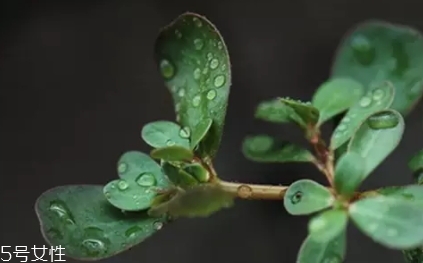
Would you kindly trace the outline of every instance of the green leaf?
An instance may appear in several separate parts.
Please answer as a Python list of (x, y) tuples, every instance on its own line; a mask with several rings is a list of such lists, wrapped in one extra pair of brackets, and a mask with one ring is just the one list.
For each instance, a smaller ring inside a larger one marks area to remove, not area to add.
[(230, 208), (233, 204), (234, 196), (224, 191), (220, 187), (210, 184), (203, 184), (184, 190), (178, 191), (174, 197), (169, 201), (153, 207), (149, 210), (149, 214), (153, 216), (158, 216), (166, 214), (173, 218), (184, 217), (206, 217), (224, 208)]
[(361, 183), (364, 177), (365, 173), (365, 161), (358, 153), (352, 152), (347, 152), (337, 161), (335, 169), (335, 177), (334, 181), (337, 192), (346, 196), (349, 197), (352, 195)]
[(312, 105), (319, 110), (320, 114), (318, 123), (320, 124), (345, 111), (356, 103), (362, 96), (364, 92), (364, 88), (362, 84), (352, 79), (346, 78), (334, 78), (325, 82), (318, 88), (313, 97), (312, 101)]
[(321, 213), (311, 219), (308, 225), (309, 235), (314, 241), (318, 241), (324, 243), (329, 242), (341, 234), (346, 230), (348, 219), (348, 213), (344, 210), (329, 210)]
[(351, 218), (359, 229), (375, 241), (390, 248), (399, 249), (406, 249), (413, 248), (423, 243), (423, 210), (420, 202), (414, 202), (400, 198), (390, 197), (379, 195), (378, 196), (366, 198), (358, 201), (350, 205), (349, 212)]
[(299, 146), (289, 143), (285, 141), (278, 140), (274, 138), (267, 135), (257, 135), (255, 136), (250, 136), (246, 137), (243, 143), (243, 152), (245, 157), (253, 161), (260, 162), (313, 162), (315, 159), (311, 152)]
[(185, 171), (197, 179), (198, 182), (203, 183), (208, 182), (210, 178), (210, 174), (209, 171), (200, 164), (198, 163), (193, 163), (195, 164), (190, 164), (185, 166), (184, 169)]
[[(290, 116), (292, 120), (296, 122), (300, 127), (307, 128), (311, 126), (313, 126), (312, 127), (316, 125), (319, 119), (319, 111), (309, 102), (305, 102), (297, 101), (287, 98), (281, 98), (281, 102), (292, 108), (295, 114), (294, 116)], [(294, 117), (295, 115), (299, 117)]]
[(141, 242), (161, 228), (166, 222), (164, 218), (149, 218), (145, 212), (129, 213), (124, 213), (110, 205), (105, 198), (102, 190), (103, 186), (89, 185), (72, 185), (56, 187), (46, 191), (37, 199), (35, 207), (43, 236), (49, 245), (56, 246), (61, 245), (66, 256), (79, 260), (98, 260), (110, 257), (128, 249)]
[(335, 129), (332, 135), (331, 140), (330, 146), (332, 149), (336, 149), (349, 140), (356, 130), (367, 118), (375, 113), (383, 110), (389, 108), (392, 103), (394, 96), (394, 88), (389, 82), (384, 82), (375, 89), (368, 91), (366, 95), (361, 98), (355, 105), (350, 108), (339, 124)]
[(423, 246), (419, 246), (419, 247), (412, 249), (403, 251), (404, 259), (407, 263), (422, 263), (423, 261)]
[(333, 205), (334, 201), (334, 198), (330, 191), (325, 187), (311, 180), (307, 179), (303, 179), (297, 181), (290, 185), (285, 194), (284, 199), (284, 205), (288, 213), (295, 215), (305, 215), (313, 213), (327, 208)]
[(189, 148), (189, 141), (190, 131), (188, 127), (182, 128), (178, 124), (168, 121), (157, 121), (146, 124), (141, 131), (141, 136), (146, 143), (155, 148), (159, 148), (176, 145), (187, 148)]
[(258, 105), (255, 114), (255, 118), (274, 123), (288, 123), (292, 121), (291, 116), (295, 119), (296, 117), (299, 122), (300, 120), (291, 107), (281, 102), (282, 101), (278, 98), (262, 102)]
[(192, 134), (196, 134), (199, 122), (206, 118), (213, 120), (207, 139), (203, 142), (205, 151), (209, 156), (213, 157), (218, 149), (222, 135), (231, 82), (231, 68), (229, 56), (224, 40), (214, 25), (204, 17), (193, 13), (185, 13), (178, 17), (161, 31), (155, 43), (155, 57), (160, 71), (167, 87), (171, 92), (174, 102), (178, 121), (182, 126), (190, 128)]
[(190, 161), (194, 158), (194, 154), (190, 149), (178, 146), (174, 145), (176, 146), (172, 146), (161, 148), (155, 149), (151, 151), (150, 156), (155, 159), (160, 159), (166, 161)]
[(386, 196), (396, 198), (401, 198), (405, 200), (416, 202), (423, 202), (423, 185), (410, 185), (406, 186), (393, 186), (380, 189), (377, 190), (377, 193)]
[(206, 118), (199, 121), (195, 128), (191, 138), (191, 149), (193, 149), (205, 138), (211, 127), (213, 121), (209, 118)]
[(374, 114), (367, 119), (354, 134), (353, 138), (349, 141), (348, 151), (358, 153), (365, 160), (363, 180), (389, 155), (391, 154), (401, 141), (405, 126), (403, 118), (399, 113), (393, 110), (385, 110)]
[(346, 252), (346, 235), (345, 231), (333, 239), (327, 242), (321, 242), (316, 240), (310, 236), (307, 237), (301, 246), (298, 255), (296, 263), (328, 263), (326, 262), (335, 263), (342, 263), (344, 260)]
[(423, 60), (419, 58), (423, 55), (423, 38), (419, 31), (412, 28), (378, 21), (372, 21), (361, 23), (345, 36), (338, 48), (335, 59), (332, 66), (332, 77), (349, 77), (361, 82), (367, 89), (372, 89), (380, 83), (386, 80), (392, 82), (396, 90), (395, 97), (391, 108), (398, 111), (404, 115), (411, 111), (414, 105), (416, 105), (422, 94), (423, 90)]
[(161, 169), (159, 165), (147, 155), (141, 152), (134, 151), (130, 151), (123, 154), (118, 161), (117, 168), (120, 180), (115, 180), (110, 182), (104, 187), (103, 191), (108, 201), (114, 206), (126, 211), (139, 211), (149, 208), (156, 194), (156, 188), (169, 188), (169, 183), (168, 179)]
[(412, 157), (408, 164), (409, 169), (412, 171), (414, 177), (418, 184), (423, 184), (423, 150), (420, 150), (416, 155)]
[(172, 183), (183, 188), (187, 188), (198, 184), (198, 181), (190, 174), (186, 172), (181, 168), (175, 166), (167, 162), (162, 162), (162, 167), (164, 172)]

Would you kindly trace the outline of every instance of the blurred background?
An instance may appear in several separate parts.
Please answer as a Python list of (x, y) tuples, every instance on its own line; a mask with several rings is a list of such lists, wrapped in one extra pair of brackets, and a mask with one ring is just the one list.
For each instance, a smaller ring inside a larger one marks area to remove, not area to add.
[[(273, 165), (253, 163), (245, 159), (240, 151), (242, 140), (248, 134), (266, 133), (279, 136), (306, 145), (296, 127), (267, 124), (253, 119), (254, 109), (260, 101), (279, 96), (288, 96), (303, 100), (310, 99), (316, 87), (328, 78), (333, 54), (343, 34), (358, 22), (374, 18), (409, 25), (423, 31), (420, 1), (308, 0), (286, 1), (230, 1), (147, 0), (47, 1), (2, 0), (0, 8), (0, 48), (1, 166), (1, 246), (40, 246), (44, 244), (33, 208), (37, 196), (51, 187), (67, 184), (103, 184), (117, 177), (116, 161), (123, 152), (129, 150), (150, 151), (140, 139), (140, 129), (148, 122), (161, 119), (174, 120), (171, 98), (162, 81), (153, 58), (153, 45), (159, 29), (185, 11), (193, 11), (204, 15), (216, 25), (225, 39), (232, 59), (233, 81), (223, 141), (215, 163), (217, 171), (223, 179), (254, 183), (288, 184), (300, 178), (311, 178), (324, 183), (324, 179), (313, 166), (285, 164)], [(238, 201), (233, 209), (222, 211), (207, 219), (178, 220), (130, 251), (103, 261), (109, 263), (164, 263), (204, 263), (293, 263), (301, 243), (306, 236), (307, 217), (293, 217), (286, 213), (281, 202), (263, 201)], [(388, 185), (402, 185), (413, 182), (406, 161), (423, 146), (420, 140), (423, 128), (422, 103), (408, 116), (405, 137), (398, 148), (364, 185), (363, 190)], [(402, 263), (402, 254), (376, 244), (351, 226), (346, 263), (386, 262)], [(328, 124), (324, 131), (328, 137), (332, 128)], [(9, 262), (20, 262), (21, 258), (14, 258)]]

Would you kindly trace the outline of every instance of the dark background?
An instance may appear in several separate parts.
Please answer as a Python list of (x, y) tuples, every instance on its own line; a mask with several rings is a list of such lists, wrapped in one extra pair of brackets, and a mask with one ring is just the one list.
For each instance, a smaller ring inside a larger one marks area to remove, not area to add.
[[(309, 177), (323, 182), (322, 176), (311, 165), (265, 165), (247, 161), (240, 152), (241, 140), (248, 134), (264, 132), (305, 143), (294, 127), (266, 124), (253, 119), (254, 108), (260, 101), (279, 96), (289, 96), (304, 100), (310, 99), (315, 88), (328, 77), (332, 56), (341, 37), (354, 24), (366, 19), (377, 18), (410, 25), (423, 31), (423, 24), (420, 1), (299, 0), (295, 1), (231, 1), (227, 0), (199, 1), (154, 0), (146, 1), (2, 1), (1, 11), (0, 74), (1, 100), (1, 166), (1, 246), (40, 246), (44, 244), (33, 208), (36, 197), (50, 187), (67, 184), (103, 184), (117, 177), (114, 164), (124, 151), (136, 149), (149, 151), (138, 135), (144, 123), (160, 119), (174, 120), (171, 98), (156, 70), (152, 49), (158, 30), (182, 12), (191, 11), (204, 14), (219, 28), (227, 43), (233, 64), (233, 81), (224, 136), (215, 166), (223, 179), (259, 183), (289, 184), (297, 179)], [(300, 245), (306, 234), (307, 217), (292, 217), (286, 213), (281, 202), (239, 201), (233, 209), (222, 211), (207, 219), (180, 220), (165, 228), (136, 248), (104, 262), (151, 263), (183, 262), (222, 263), (293, 263)], [(423, 146), (419, 140), (422, 130), (422, 104), (408, 117), (405, 138), (399, 147), (364, 185), (366, 189), (388, 185), (412, 183), (406, 164), (412, 154)], [(352, 227), (349, 236), (347, 262), (403, 262), (401, 253), (377, 245)], [(17, 257), (10, 262), (20, 262)]]

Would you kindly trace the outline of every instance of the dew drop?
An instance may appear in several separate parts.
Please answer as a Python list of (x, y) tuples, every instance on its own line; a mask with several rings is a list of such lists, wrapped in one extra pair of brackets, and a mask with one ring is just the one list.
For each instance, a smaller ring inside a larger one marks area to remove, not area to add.
[(295, 192), (291, 197), (290, 200), (292, 204), (296, 204), (300, 202), (302, 198), (303, 194), (301, 191), (299, 191)]
[(171, 63), (171, 62), (165, 59), (162, 59), (160, 63), (160, 68), (162, 76), (167, 79), (171, 79), (175, 74), (175, 68)]
[(193, 20), (194, 24), (198, 27), (202, 27), (202, 22), (196, 17), (194, 17)]
[(219, 66), (219, 62), (218, 59), (214, 58), (213, 58), (210, 63), (210, 67), (211, 69), (215, 69)]
[(220, 51), (223, 47), (223, 44), (220, 40), (218, 43), (218, 48)]
[(126, 190), (129, 186), (129, 184), (124, 180), (122, 179), (118, 181), (117, 185), (119, 190)]
[(174, 146), (175, 144), (175, 142), (169, 139), (169, 140), (166, 141), (166, 145), (169, 146)]
[(362, 35), (360, 35), (354, 37), (351, 43), (351, 46), (353, 50), (353, 54), (357, 61), (361, 64), (366, 66), (370, 64), (374, 61), (376, 54), (374, 46), (373, 46), (368, 38)]
[(212, 89), (208, 91), (206, 96), (208, 100), (212, 100), (216, 98), (217, 94), (216, 90)]
[(337, 127), (337, 131), (342, 131), (346, 130), (347, 126), (343, 124), (341, 124)]
[(207, 53), (206, 57), (207, 55), (207, 60), (209, 61), (213, 59), (213, 57), (212, 53), (208, 52), (210, 53)]
[(118, 173), (120, 174), (124, 174), (127, 170), (128, 166), (125, 162), (121, 162), (120, 164), (119, 162), (118, 169)]
[(56, 201), (52, 201), (50, 204), (49, 210), (53, 212), (66, 224), (70, 225), (74, 225), (75, 223), (73, 216), (65, 202), (64, 202), (60, 200), (54, 200)]
[(309, 228), (310, 228), (310, 231), (315, 232), (319, 231), (325, 228), (327, 224), (327, 220), (324, 219), (320, 217), (316, 217), (318, 218), (314, 218), (311, 220)]
[(214, 80), (214, 86), (218, 88), (223, 86), (225, 82), (225, 76), (223, 75), (219, 75), (215, 77)]
[(180, 88), (178, 92), (178, 96), (181, 97), (183, 97), (185, 94), (185, 89), (184, 88)]
[(373, 99), (378, 101), (382, 99), (384, 97), (385, 93), (382, 89), (376, 89), (372, 91), (372, 95)]
[(204, 41), (201, 39), (195, 39), (194, 41), (194, 45), (196, 50), (201, 50), (204, 46)]
[(194, 107), (198, 107), (199, 106), (201, 101), (201, 96), (199, 95), (197, 95), (193, 98), (192, 103)]
[(348, 117), (344, 117), (342, 120), (343, 123), (349, 123), (350, 122), (350, 118)]
[(179, 131), (179, 133), (180, 137), (185, 138), (189, 138), (191, 134), (190, 128), (189, 127), (185, 127), (183, 128)]
[(193, 76), (194, 74), (194, 79), (198, 80), (199, 79), (201, 75), (201, 71), (200, 68), (196, 68), (194, 71)]
[(111, 197), (111, 196), (110, 192), (106, 191), (105, 193), (105, 197), (108, 199), (112, 198)]
[(372, 101), (370, 98), (365, 96), (366, 97), (361, 98), (360, 102), (359, 100), (359, 105), (362, 107), (366, 107), (370, 106), (370, 105)]
[(91, 256), (96, 256), (103, 253), (107, 250), (107, 248), (104, 242), (98, 239), (90, 238), (89, 238), (82, 241), (82, 245), (86, 251), (87, 254)]
[(162, 229), (163, 225), (163, 223), (159, 221), (157, 221), (153, 223), (153, 226), (155, 230), (159, 230)]
[(239, 186), (237, 190), (238, 196), (245, 199), (250, 198), (253, 193), (253, 191), (250, 186), (246, 185), (243, 185)]
[(146, 187), (153, 186), (156, 184), (156, 180), (155, 176), (151, 173), (142, 173), (144, 174), (140, 174), (136, 180), (136, 181), (138, 185)]
[(182, 34), (177, 28), (175, 31), (175, 34), (178, 39), (182, 38)]
[(396, 127), (399, 123), (399, 121), (400, 121), (398, 117), (395, 113), (389, 111), (385, 111), (373, 115), (367, 119), (367, 123), (370, 128), (375, 130), (382, 129), (388, 129)]
[(222, 71), (225, 71), (226, 69), (226, 64), (223, 64), (221, 67)]
[(203, 69), (202, 73), (205, 75), (208, 73), (208, 67), (207, 66)]
[(130, 228), (125, 231), (125, 236), (129, 238), (134, 238), (138, 236), (139, 234), (143, 232), (143, 229), (140, 227), (138, 226), (134, 226)]

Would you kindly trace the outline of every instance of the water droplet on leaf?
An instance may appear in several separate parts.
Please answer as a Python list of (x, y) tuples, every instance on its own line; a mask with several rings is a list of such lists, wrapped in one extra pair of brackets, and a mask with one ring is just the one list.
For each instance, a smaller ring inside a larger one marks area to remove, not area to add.
[(189, 127), (185, 127), (181, 129), (179, 133), (179, 135), (183, 138), (189, 138), (191, 134), (190, 129)]
[(198, 27), (202, 27), (202, 22), (196, 17), (194, 17), (193, 20), (194, 24)]
[(174, 146), (175, 144), (175, 142), (171, 140), (167, 140), (166, 143), (167, 146)]
[(225, 82), (225, 76), (223, 75), (219, 75), (215, 77), (214, 82), (214, 86), (218, 88), (223, 86)]
[(137, 226), (134, 226), (130, 228), (125, 231), (125, 236), (129, 238), (134, 238), (140, 234), (141, 232), (142, 234), (143, 229), (141, 227)]
[(197, 68), (194, 70), (194, 74), (193, 72), (194, 79), (198, 80), (200, 78), (201, 74), (201, 70), (198, 68)]
[(73, 216), (66, 204), (66, 203), (60, 200), (54, 200), (56, 201), (52, 201), (50, 204), (49, 210), (53, 212), (66, 224), (70, 225), (74, 225), (75, 223)]
[(195, 39), (194, 42), (195, 49), (200, 50), (202, 49), (204, 45), (204, 41), (201, 39)]
[(337, 127), (337, 131), (342, 131), (346, 130), (347, 126), (343, 124), (341, 124)]
[(184, 88), (180, 88), (178, 92), (178, 96), (181, 97), (183, 97), (185, 94), (185, 89)]
[(367, 123), (371, 129), (387, 129), (396, 127), (399, 123), (399, 121), (400, 121), (398, 117), (395, 113), (388, 111), (384, 111), (386, 112), (382, 112), (375, 114), (368, 118)]
[(366, 97), (361, 98), (360, 102), (359, 100), (359, 105), (362, 107), (366, 107), (370, 106), (370, 105), (372, 101), (370, 98), (365, 96)]
[(165, 59), (162, 59), (160, 63), (160, 68), (162, 76), (167, 79), (171, 79), (175, 74), (175, 68), (171, 63), (171, 62)]
[(207, 53), (206, 57), (207, 55), (207, 60), (210, 60), (208, 61), (212, 60), (213, 56), (212, 53), (208, 52), (210, 53)]
[(374, 91), (373, 89), (372, 95), (373, 99), (378, 101), (382, 99), (384, 97), (385, 93), (382, 89), (375, 89)]
[(376, 54), (374, 46), (373, 46), (368, 38), (364, 36), (360, 35), (354, 37), (351, 43), (351, 48), (352, 46), (354, 56), (359, 63), (366, 66), (373, 62), (375, 58)]
[(178, 30), (176, 28), (175, 33), (175, 34), (178, 39), (182, 38), (182, 33)]
[(156, 184), (156, 179), (154, 175), (150, 173), (144, 173), (140, 175), (139, 175), (136, 181), (138, 185), (146, 187), (153, 186)]
[(211, 69), (215, 69), (219, 66), (219, 62), (218, 59), (214, 58), (215, 59), (212, 59), (210, 63), (210, 67)]
[(216, 98), (217, 94), (217, 93), (213, 88), (211, 91), (210, 89), (207, 93), (207, 95), (206, 95), (208, 100), (212, 100)]
[(100, 240), (91, 238), (89, 238), (82, 241), (82, 245), (85, 249), (87, 254), (91, 256), (95, 256), (99, 255), (103, 253), (107, 250), (105, 243)]
[(118, 181), (117, 185), (120, 190), (126, 190), (129, 186), (129, 184), (124, 180), (122, 179)]
[(119, 162), (118, 169), (118, 173), (120, 174), (124, 174), (127, 170), (128, 166), (125, 162), (121, 162), (120, 164)]
[(153, 223), (153, 225), (154, 229), (158, 230), (162, 229), (163, 225), (163, 223), (159, 221), (157, 221)]
[(201, 101), (201, 97), (200, 95), (196, 95), (193, 99), (192, 102), (194, 107), (198, 107), (199, 106)]

